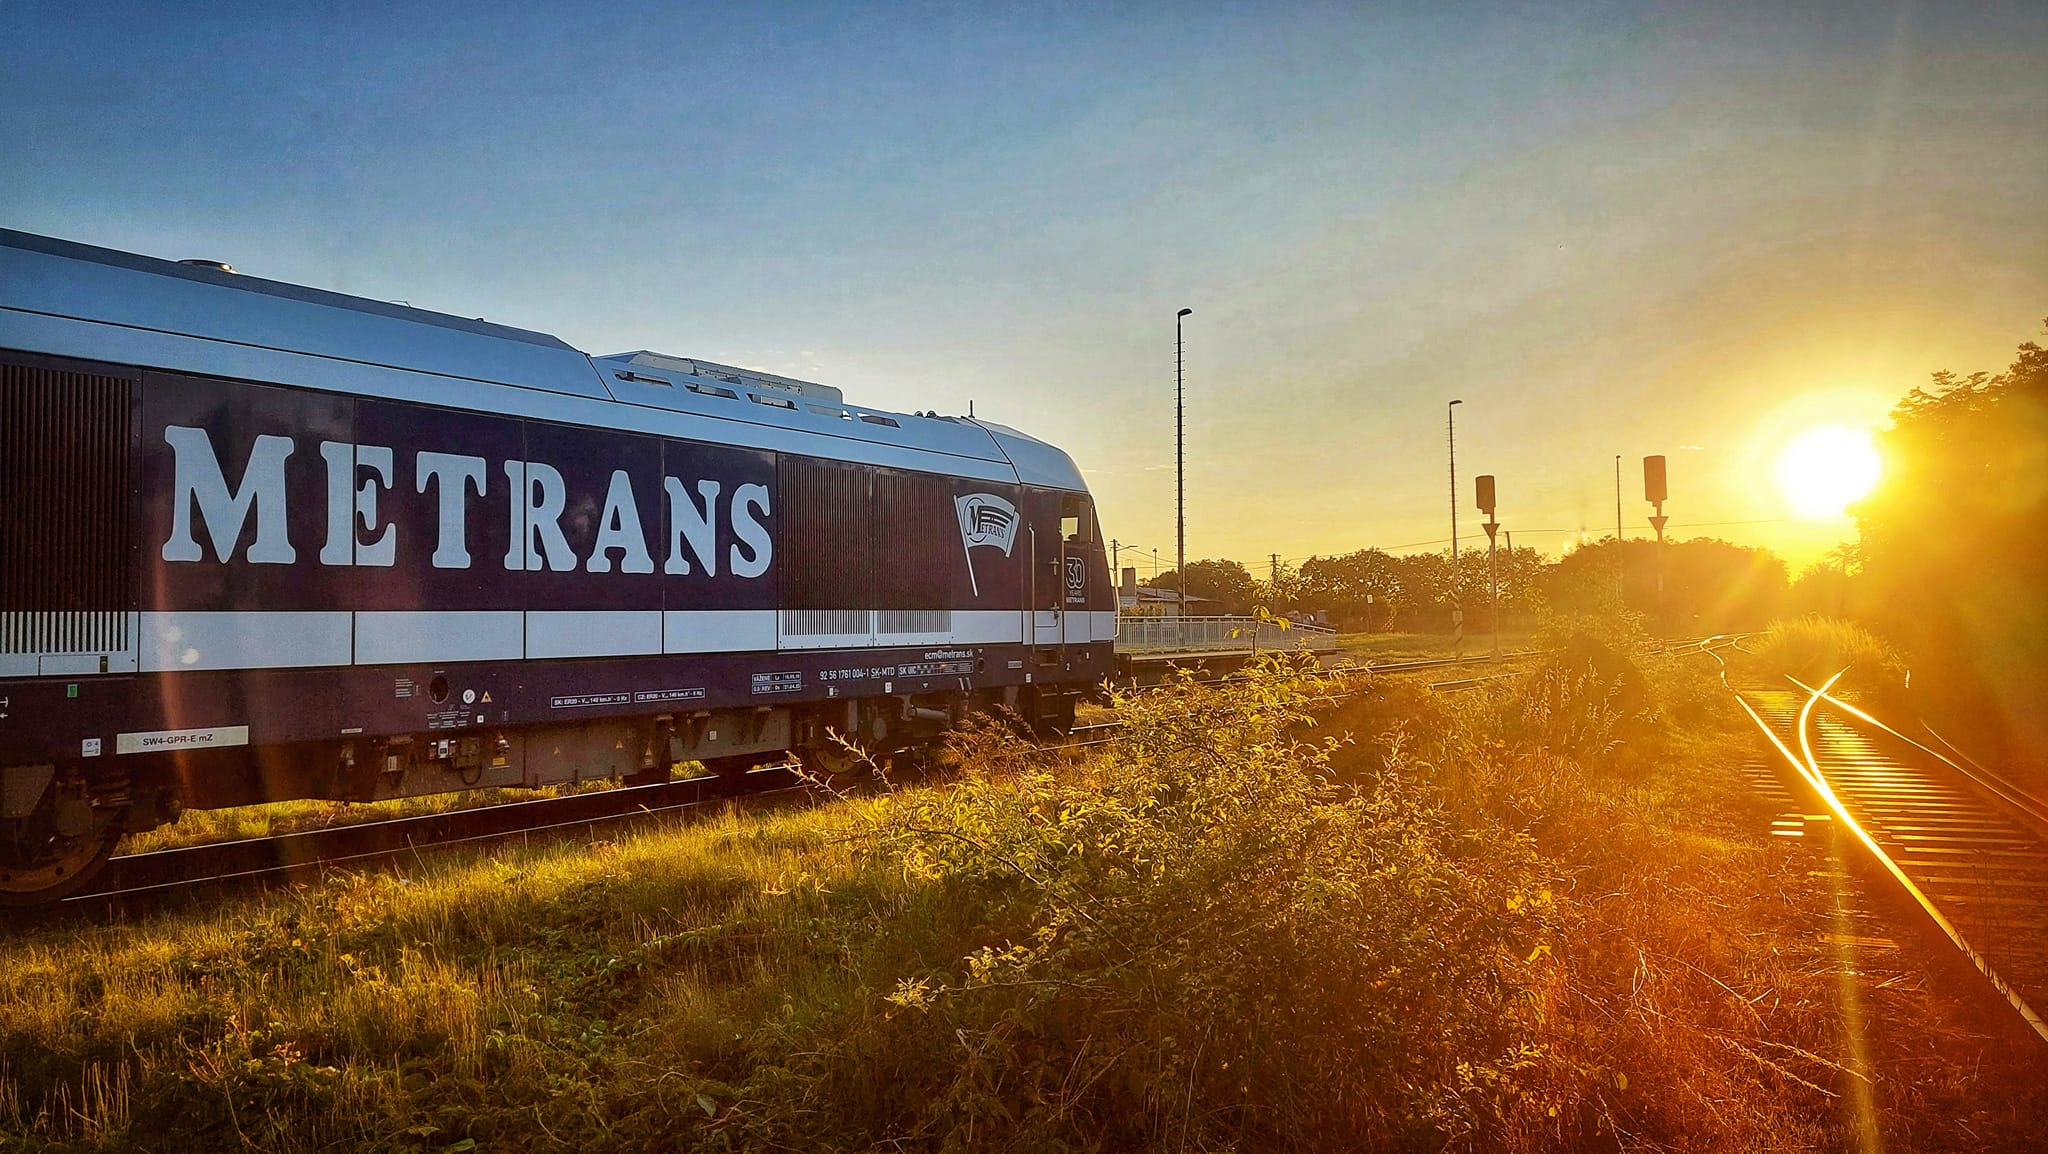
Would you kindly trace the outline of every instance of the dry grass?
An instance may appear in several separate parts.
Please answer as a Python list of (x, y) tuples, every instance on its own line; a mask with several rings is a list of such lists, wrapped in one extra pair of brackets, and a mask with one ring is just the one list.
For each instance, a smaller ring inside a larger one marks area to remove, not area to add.
[[(846, 851), (829, 843), (827, 817), (806, 812), (764, 820), (732, 818), (589, 848), (511, 850), (488, 860), (435, 862), (416, 873), (351, 876), (282, 897), (238, 902), (207, 916), (39, 934), (0, 948), (0, 1030), (7, 1066), (0, 1078), (0, 1125), (17, 1133), (74, 1138), (171, 1132), (198, 1143), (248, 1139), (297, 1149), (424, 1138), (443, 1131), (443, 1112), (484, 1094), (487, 1081), (539, 1090), (561, 1078), (591, 1076), (632, 1041), (658, 1044), (646, 1019), (619, 1021), (609, 1012), (632, 986), (663, 1012), (704, 1024), (699, 1014), (772, 996), (791, 972), (817, 969), (805, 929), (810, 913), (788, 899), (819, 874), (850, 869)], [(683, 933), (707, 934), (733, 920), (758, 922), (759, 949), (673, 967), (649, 965)], [(576, 1126), (573, 1103), (555, 1102), (559, 1125)]]

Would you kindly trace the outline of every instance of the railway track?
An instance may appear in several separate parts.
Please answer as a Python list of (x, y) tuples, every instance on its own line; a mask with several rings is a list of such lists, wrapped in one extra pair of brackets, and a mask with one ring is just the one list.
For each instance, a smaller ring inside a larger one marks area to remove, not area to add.
[(1790, 689), (1744, 687), (1735, 694), (1781, 759), (1794, 788), (1817, 810), (1824, 810), (1846, 843), (1853, 842), (1933, 932), (1959, 952), (2035, 1035), (2048, 1042), (2048, 1026), (2038, 1010), (2048, 1003), (2048, 813), (2048, 806), (1991, 771), (1908, 736), (1830, 692), (1832, 681), (1816, 688), (1792, 680)]
[(110, 914), (223, 885), (268, 883), (315, 875), (328, 869), (372, 866), (448, 847), (481, 846), (537, 837), (589, 836), (742, 801), (751, 804), (785, 804), (813, 796), (789, 765), (768, 765), (735, 780), (712, 775), (555, 798), (540, 799), (117, 856), (85, 890), (44, 907), (11, 911), (15, 923)]
[[(360, 823), (115, 856), (85, 890), (44, 906), (9, 910), (11, 924), (25, 925), (113, 914), (232, 884), (260, 885), (314, 876), (331, 869), (370, 867), (449, 848), (478, 847), (536, 838), (588, 837), (740, 803), (752, 806), (795, 804), (830, 798), (834, 792), (805, 781), (794, 762), (763, 765), (739, 777), (703, 775), (669, 782)], [(1067, 741), (1039, 747), (1043, 749), (1083, 748), (1108, 743), (1122, 724), (1112, 721), (1074, 727)]]

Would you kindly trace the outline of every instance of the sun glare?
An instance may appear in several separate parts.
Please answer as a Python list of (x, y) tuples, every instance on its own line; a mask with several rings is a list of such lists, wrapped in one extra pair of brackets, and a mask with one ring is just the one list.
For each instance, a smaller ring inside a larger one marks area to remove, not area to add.
[(1881, 469), (1880, 460), (1869, 431), (1837, 425), (1825, 425), (1806, 430), (1789, 441), (1779, 455), (1776, 472), (1777, 485), (1784, 500), (1800, 516), (1821, 519), (1841, 517), (1848, 505), (1868, 494), (1877, 483)]

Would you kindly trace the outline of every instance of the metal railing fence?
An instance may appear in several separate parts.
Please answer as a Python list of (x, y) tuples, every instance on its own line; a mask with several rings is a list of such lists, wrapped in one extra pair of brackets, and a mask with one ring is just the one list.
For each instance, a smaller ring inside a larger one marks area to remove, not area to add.
[(1215, 616), (1165, 617), (1121, 616), (1116, 646), (1119, 653), (1137, 654), (1306, 650), (1319, 653), (1336, 649), (1336, 631), (1323, 626), (1265, 621), (1250, 616)]

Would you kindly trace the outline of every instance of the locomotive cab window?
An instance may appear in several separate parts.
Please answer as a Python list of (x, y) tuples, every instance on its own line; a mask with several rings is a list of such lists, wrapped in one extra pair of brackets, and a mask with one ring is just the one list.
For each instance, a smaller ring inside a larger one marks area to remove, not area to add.
[(1067, 495), (1062, 497), (1061, 512), (1061, 536), (1069, 543), (1087, 544), (1094, 540), (1094, 521), (1088, 497), (1075, 495)]

